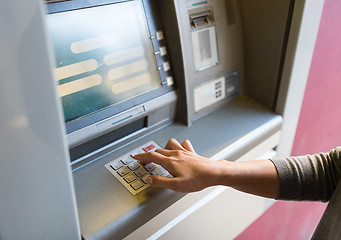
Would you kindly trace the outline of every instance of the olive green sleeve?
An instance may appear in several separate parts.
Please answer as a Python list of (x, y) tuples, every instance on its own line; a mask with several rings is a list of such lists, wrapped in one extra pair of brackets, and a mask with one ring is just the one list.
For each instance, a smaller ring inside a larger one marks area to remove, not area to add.
[(341, 176), (341, 146), (327, 153), (323, 153), (296, 157), (292, 157), (280, 159), (271, 159), (275, 166), (279, 175), (280, 185), (279, 194), (277, 199), (286, 200), (293, 200), (328, 201), (330, 198)]

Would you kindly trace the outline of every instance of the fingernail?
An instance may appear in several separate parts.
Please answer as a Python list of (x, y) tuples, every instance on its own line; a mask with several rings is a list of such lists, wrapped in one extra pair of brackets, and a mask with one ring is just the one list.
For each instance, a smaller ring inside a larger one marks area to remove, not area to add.
[(153, 183), (152, 177), (148, 177), (146, 180), (149, 185), (152, 185)]

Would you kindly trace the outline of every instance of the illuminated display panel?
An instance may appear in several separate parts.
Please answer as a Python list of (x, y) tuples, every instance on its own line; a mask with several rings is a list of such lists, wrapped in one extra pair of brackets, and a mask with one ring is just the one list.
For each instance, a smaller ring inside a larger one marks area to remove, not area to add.
[(48, 29), (52, 42), (56, 59), (55, 77), (58, 82), (58, 91), (62, 100), (65, 122), (73, 121), (126, 101), (140, 95), (162, 87), (158, 74), (152, 47), (149, 37), (147, 25), (142, 7), (138, 1), (126, 2), (52, 14), (48, 15), (47, 19)]

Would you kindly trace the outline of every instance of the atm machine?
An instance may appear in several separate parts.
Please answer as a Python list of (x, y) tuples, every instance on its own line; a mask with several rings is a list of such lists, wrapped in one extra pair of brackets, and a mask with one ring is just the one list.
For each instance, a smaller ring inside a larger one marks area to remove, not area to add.
[[(245, 80), (244, 42), (243, 38), (241, 4), (236, 0), (218, 1), (184, 0), (166, 1), (140, 0), (74, 0), (70, 1), (47, 1), (46, 27), (55, 57), (55, 77), (58, 84), (57, 88), (62, 104), (72, 168), (81, 230), (83, 237), (87, 239), (122, 239), (185, 196), (169, 190), (150, 188), (145, 179), (152, 173), (171, 177), (169, 173), (160, 166), (153, 164), (143, 166), (132, 158), (134, 154), (154, 150), (165, 145), (169, 138), (190, 139), (200, 154), (211, 157), (220, 152), (215, 158), (239, 159), (246, 147), (232, 151), (226, 149), (237, 139), (256, 128), (264, 126), (268, 130), (251, 143), (250, 148), (270, 137), (278, 139), (282, 118), (247, 97), (236, 98), (244, 94)], [(271, 140), (269, 150), (276, 146), (277, 141)], [(243, 119), (251, 120), (240, 125)]]
[[(215, 0), (45, 0), (46, 13), (44, 23), (53, 64), (53, 71), (57, 94), (65, 125), (65, 141), (69, 156), (81, 234), (84, 239), (140, 239), (160, 237), (176, 225), (173, 220), (180, 222), (194, 211), (219, 195), (230, 194), (228, 188), (211, 188), (195, 194), (178, 193), (167, 189), (157, 189), (149, 186), (145, 180), (147, 176), (154, 174), (172, 177), (164, 168), (154, 164), (144, 166), (134, 160), (131, 156), (137, 153), (152, 151), (165, 145), (171, 137), (182, 141), (189, 138), (200, 155), (214, 159), (224, 159), (233, 161), (251, 158), (274, 156), (279, 140), (282, 118), (275, 110), (281, 72), (279, 66), (283, 64), (293, 2), (277, 3), (274, 10), (280, 13), (275, 16), (264, 8), (266, 2), (256, 6), (251, 1)], [(254, 11), (264, 12), (264, 17), (277, 18), (276, 28), (280, 34), (274, 36), (261, 34), (268, 30), (260, 23), (257, 33), (253, 27), (257, 22)], [(253, 77), (259, 75), (259, 69), (251, 68), (264, 58), (269, 59), (263, 69), (267, 72), (260, 80), (272, 98), (264, 98), (264, 91), (255, 85)], [(254, 41), (260, 35), (264, 37), (260, 49)], [(267, 41), (272, 43), (273, 51), (266, 51)], [(255, 219), (261, 211), (250, 215), (248, 219)], [(263, 201), (258, 201), (257, 209), (263, 209)]]

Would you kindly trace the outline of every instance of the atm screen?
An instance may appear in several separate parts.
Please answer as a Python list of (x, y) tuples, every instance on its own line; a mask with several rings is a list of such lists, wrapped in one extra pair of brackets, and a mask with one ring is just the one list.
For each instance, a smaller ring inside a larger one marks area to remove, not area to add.
[(50, 14), (47, 17), (47, 23), (56, 59), (55, 77), (58, 82), (58, 91), (61, 98), (66, 124), (93, 114), (162, 87), (153, 52), (153, 47), (151, 43), (146, 20), (142, 5), (139, 1), (129, 1)]

